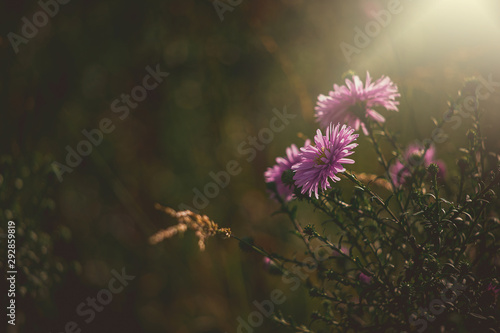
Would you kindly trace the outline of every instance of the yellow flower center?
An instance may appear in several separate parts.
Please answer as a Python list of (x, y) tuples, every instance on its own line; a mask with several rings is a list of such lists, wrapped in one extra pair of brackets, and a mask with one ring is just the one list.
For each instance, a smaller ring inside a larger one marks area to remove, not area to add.
[(323, 146), (321, 149), (321, 154), (320, 154), (316, 157), (315, 161), (317, 165), (323, 165), (327, 164), (321, 159), (326, 158), (325, 149)]

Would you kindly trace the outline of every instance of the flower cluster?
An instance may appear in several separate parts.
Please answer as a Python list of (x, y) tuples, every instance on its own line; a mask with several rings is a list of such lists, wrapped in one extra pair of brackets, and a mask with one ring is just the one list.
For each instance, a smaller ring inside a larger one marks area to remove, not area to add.
[[(486, 109), (480, 108), (476, 85), (468, 84), (455, 101), (450, 101), (450, 115), (464, 99), (472, 97), (475, 112), (470, 114), (472, 123), (467, 135), (467, 147), (455, 147), (458, 156), (447, 156), (447, 160), (455, 159), (458, 168), (449, 169), (452, 181), (444, 182), (447, 171), (446, 165), (437, 156), (437, 149), (433, 144), (413, 143), (402, 149), (397, 136), (381, 123), (386, 120), (374, 110), (375, 106), (397, 111), (397, 87), (385, 76), (373, 83), (368, 74), (365, 85), (356, 75), (346, 81), (346, 86), (336, 86), (327, 96), (319, 95), (316, 109), (316, 117), (320, 125), (313, 140), (300, 149), (294, 146), (288, 149), (286, 161), (271, 169), (279, 189), (282, 174), (288, 190), (286, 200), (280, 200), (281, 208), (278, 212), (286, 213), (303, 242), (308, 260), (314, 263), (315, 272), (311, 273), (309, 264), (300, 266), (295, 255), (290, 259), (280, 255), (274, 257), (265, 252), (267, 268), (276, 257), (282, 262), (285, 272), (315, 274), (307, 283), (310, 297), (322, 299), (321, 307), (311, 313), (311, 326), (300, 326), (283, 316), (276, 316), (275, 321), (286, 327), (304, 332), (321, 331), (349, 332), (368, 331), (386, 332), (393, 331), (452, 331), (458, 327), (468, 332), (497, 332), (500, 325), (498, 240), (500, 236), (500, 200), (497, 195), (500, 188), (500, 154), (492, 149), (481, 120)], [(355, 163), (351, 156), (358, 143), (358, 128), (368, 135), (377, 157), (376, 161), (386, 175), (366, 170), (359, 172), (347, 171), (344, 166)], [(300, 219), (308, 223), (303, 229), (296, 214), (302, 206), (283, 202), (293, 198), (292, 192), (299, 198), (314, 197), (322, 200), (305, 200), (319, 213), (318, 220), (308, 214)], [(341, 177), (352, 182), (353, 188), (335, 187)], [(445, 118), (434, 122), (439, 129), (449, 122)], [(312, 241), (324, 252), (320, 255), (312, 245)], [(320, 220), (323, 231), (316, 230)]]
[(439, 172), (437, 176), (440, 180), (445, 178), (446, 167), (443, 161), (435, 159), (436, 150), (434, 146), (431, 146), (427, 149), (423, 146), (419, 144), (411, 144), (406, 150), (403, 155), (403, 161), (396, 161), (391, 167), (389, 171), (392, 180), (395, 186), (402, 186), (411, 176), (413, 171), (420, 165), (427, 167), (434, 163), (439, 167)]
[(352, 81), (348, 79), (345, 80), (346, 86), (333, 85), (334, 90), (329, 92), (328, 95), (319, 95), (315, 109), (316, 113), (316, 117), (322, 127), (327, 127), (330, 123), (345, 122), (350, 126), (357, 130), (361, 127), (365, 135), (368, 135), (368, 130), (364, 121), (366, 117), (378, 122), (385, 122), (385, 118), (373, 109), (379, 105), (389, 110), (398, 111), (399, 102), (394, 99), (400, 96), (396, 85), (387, 77), (383, 76), (375, 82), (372, 81), (368, 71), (364, 87), (360, 78), (354, 74)]
[(324, 136), (319, 128), (312, 144), (308, 141), (299, 151), (294, 144), (286, 150), (287, 156), (283, 158), (276, 158), (277, 164), (265, 172), (265, 178), (268, 183), (273, 182), (276, 184), (277, 192), (286, 202), (293, 198), (293, 185), (284, 184), (281, 178), (284, 171), (292, 169), (295, 173), (293, 178), (297, 186), (301, 188), (301, 194), (307, 194), (312, 197), (313, 192), (317, 199), (319, 189), (324, 190), (330, 187), (329, 180), (336, 181), (341, 179), (335, 174), (346, 171), (342, 164), (353, 164), (355, 161), (346, 157), (354, 153), (352, 149), (358, 145), (352, 142), (359, 136), (353, 133), (355, 130), (345, 125), (336, 125), (330, 124)]
[[(358, 76), (354, 75), (351, 80), (346, 79), (346, 86), (334, 85), (334, 90), (329, 92), (329, 96), (319, 95), (316, 108), (316, 117), (325, 133), (318, 129), (314, 138), (314, 145), (307, 141), (300, 151), (295, 144), (286, 149), (286, 157), (280, 157), (276, 159), (277, 164), (265, 171), (265, 182), (270, 183), (275, 183), (277, 193), (283, 200), (288, 201), (293, 199), (294, 183), (283, 183), (282, 176), (285, 171), (290, 170), (294, 172), (293, 180), (296, 186), (301, 188), (301, 193), (318, 198), (320, 190), (324, 191), (331, 187), (330, 181), (335, 182), (340, 180), (337, 174), (345, 171), (343, 164), (353, 164), (354, 160), (349, 158), (357, 144), (352, 142), (359, 136), (353, 132), (361, 127), (364, 133), (369, 134), (365, 122), (367, 117), (378, 122), (384, 122), (385, 118), (372, 108), (379, 106), (384, 107), (388, 110), (398, 111), (396, 97), (400, 97), (396, 85), (387, 77), (383, 76), (374, 83), (368, 72), (364, 86)], [(345, 122), (348, 125), (340, 125)]]

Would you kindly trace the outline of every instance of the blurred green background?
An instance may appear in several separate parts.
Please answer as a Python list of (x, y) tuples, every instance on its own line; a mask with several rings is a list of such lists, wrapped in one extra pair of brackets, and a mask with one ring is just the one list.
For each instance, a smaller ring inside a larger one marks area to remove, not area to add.
[[(324, 0), (236, 1), (220, 18), (212, 1), (195, 0), (169, 1), (72, 1), (60, 6), (59, 12), (15, 53), (8, 33), (21, 34), (24, 16), (32, 23), (34, 14), (42, 9), (36, 1), (4, 0), (0, 3), (0, 156), (0, 234), (5, 235), (9, 218), (17, 222), (17, 326), (0, 324), (11, 332), (63, 332), (67, 322), (75, 321), (84, 332), (236, 332), (239, 316), (246, 318), (255, 308), (252, 302), (267, 299), (274, 288), (286, 289), (280, 278), (267, 273), (259, 255), (242, 251), (234, 240), (210, 239), (204, 252), (198, 250), (196, 237), (189, 232), (154, 246), (148, 244), (149, 235), (176, 222), (153, 208), (156, 202), (176, 209), (181, 204), (193, 206), (194, 189), (202, 190), (211, 180), (209, 173), (224, 170), (229, 160), (236, 160), (243, 170), (200, 211), (239, 236), (249, 236), (267, 250), (301, 257), (301, 243), (288, 233), (292, 226), (283, 216), (270, 216), (278, 207), (266, 194), (263, 173), (290, 144), (303, 142), (296, 133), (312, 136), (316, 128), (313, 113), (316, 95), (329, 92), (333, 83), (342, 83), (342, 74), (351, 68), (363, 78), (368, 70), (375, 79), (386, 74), (398, 85), (402, 95), (399, 113), (384, 112), (390, 126), (401, 135), (401, 144), (429, 137), (434, 126), (430, 117), (441, 118), (450, 98), (455, 98), (466, 77), (481, 76), (500, 83), (500, 3), (496, 1), (457, 1), (453, 0), (401, 1), (400, 13), (389, 16), (388, 24), (347, 60), (340, 47), (342, 42), (355, 46), (356, 31), (376, 19), (369, 13), (388, 8), (390, 1), (361, 0), (343, 1)], [(53, 162), (65, 163), (67, 145), (74, 149), (84, 137), (81, 130), (97, 129), (102, 118), (110, 118), (115, 127), (72, 172), (63, 174), (61, 183), (54, 172)], [(170, 74), (122, 121), (111, 109), (112, 102), (142, 82), (147, 66), (157, 67)], [(78, 305), (108, 286), (113, 270), (123, 270), (135, 277), (89, 324), (76, 311)], [(268, 126), (275, 108), (298, 116), (251, 160), (237, 148)], [(499, 85), (485, 103), (484, 130), (492, 148), (500, 151)], [(304, 288), (287, 294), (287, 301), (279, 308), (303, 323), (309, 323), (308, 312), (318, 305), (308, 299)], [(448, 163), (450, 170), (448, 181), (453, 181), (454, 157), (449, 154), (465, 143), (466, 118), (460, 128), (444, 127), (450, 139), (437, 146), (439, 157)], [(361, 137), (356, 153), (354, 171), (379, 173), (369, 141)], [(300, 223), (320, 223), (322, 218), (307, 211), (299, 214)], [(5, 273), (6, 243), (0, 237), (1, 270)], [(267, 320), (257, 332), (283, 331)], [(2, 277), (1, 288), (8, 286)]]

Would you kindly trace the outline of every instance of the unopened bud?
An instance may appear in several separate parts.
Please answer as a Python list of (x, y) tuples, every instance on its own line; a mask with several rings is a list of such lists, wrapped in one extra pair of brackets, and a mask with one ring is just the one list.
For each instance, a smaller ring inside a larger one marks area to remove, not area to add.
[(429, 169), (427, 169), (429, 173), (433, 176), (438, 174), (439, 172), (439, 168), (437, 164), (433, 163), (427, 168)]

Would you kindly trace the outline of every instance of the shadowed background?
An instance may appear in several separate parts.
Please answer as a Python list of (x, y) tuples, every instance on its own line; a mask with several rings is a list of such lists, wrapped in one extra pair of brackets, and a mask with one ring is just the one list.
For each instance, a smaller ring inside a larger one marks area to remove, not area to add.
[[(70, 1), (15, 53), (7, 34), (21, 34), (23, 16), (32, 22), (34, 13), (41, 10), (37, 1), (4, 1), (0, 3), (0, 109), (0, 198), (1, 234), (6, 234), (5, 221), (11, 219), (17, 222), (17, 325), (7, 332), (63, 332), (67, 322), (75, 321), (84, 332), (236, 332), (239, 316), (246, 318), (255, 308), (252, 302), (268, 299), (274, 287), (286, 291), (287, 301), (279, 308), (303, 323), (309, 323), (308, 312), (319, 304), (309, 301), (304, 288), (290, 293), (279, 277), (268, 274), (259, 255), (242, 251), (234, 240), (209, 239), (205, 252), (199, 252), (196, 239), (190, 232), (151, 247), (147, 238), (160, 229), (175, 224), (173, 219), (154, 209), (155, 202), (177, 209), (181, 204), (192, 206), (195, 194), (213, 180), (208, 173), (224, 170), (228, 162), (236, 159), (242, 170), (200, 210), (222, 226), (231, 227), (235, 235), (253, 237), (256, 243), (272, 252), (302, 256), (301, 244), (288, 232), (292, 227), (283, 216), (270, 216), (278, 207), (266, 194), (263, 173), (291, 143), (302, 144), (297, 132), (312, 137), (316, 128), (313, 111), (317, 94), (329, 92), (333, 83), (342, 84), (342, 74), (351, 68), (364, 79), (366, 70), (375, 78), (386, 74), (400, 87), (400, 113), (384, 112), (390, 126), (401, 135), (401, 144), (430, 137), (434, 126), (430, 116), (441, 119), (450, 98), (455, 98), (465, 79), (474, 75), (500, 82), (500, 4), (496, 1), (401, 1), (400, 10), (363, 45), (356, 44), (357, 27), (364, 32), (367, 23), (376, 22), (372, 12), (388, 9), (388, 1), (330, 1), (318, 0), (244, 1), (219, 15), (212, 1)], [(103, 118), (111, 119), (115, 127), (71, 173), (63, 173), (61, 183), (54, 172), (53, 161), (65, 164), (67, 145), (74, 149), (83, 138), (82, 130), (96, 129)], [(170, 74), (122, 121), (111, 109), (112, 102), (142, 82), (147, 66), (157, 67)], [(135, 277), (89, 324), (75, 312), (79, 304), (108, 286), (113, 270), (123, 270)], [(284, 110), (297, 116), (252, 158), (237, 148), (268, 127), (274, 110)], [(485, 102), (484, 131), (493, 149), (500, 150), (497, 127), (500, 123), (498, 83), (492, 96)], [(437, 146), (438, 156), (450, 165), (449, 182), (454, 181), (454, 162), (448, 154), (465, 142), (466, 118), (460, 128), (444, 127), (450, 139)], [(369, 142), (363, 136), (356, 151), (354, 170), (380, 174)], [(321, 215), (299, 214), (300, 223), (321, 223)], [(6, 243), (0, 238), (2, 271), (6, 271)], [(275, 332), (277, 327), (267, 319), (258, 332)], [(343, 41), (358, 50), (346, 57), (340, 45)]]

